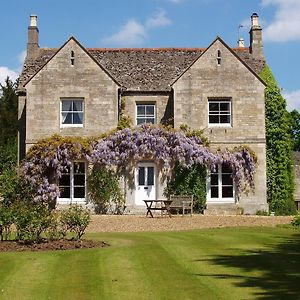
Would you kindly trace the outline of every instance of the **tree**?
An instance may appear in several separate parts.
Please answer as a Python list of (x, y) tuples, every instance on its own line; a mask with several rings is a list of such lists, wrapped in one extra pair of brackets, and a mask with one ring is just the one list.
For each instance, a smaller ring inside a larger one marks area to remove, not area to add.
[(261, 73), (261, 77), (267, 84), (265, 91), (266, 121), (266, 133), (267, 155), (267, 198), (270, 206), (270, 210), (276, 212), (276, 214), (291, 214), (295, 213), (295, 206), (293, 196), (294, 185), (293, 176), (293, 159), (292, 152), (293, 146), (291, 132), (291, 125), (289, 113), (286, 109), (286, 102), (282, 95), (274, 77), (270, 69), (266, 66)]
[(293, 147), (294, 151), (300, 151), (300, 113), (296, 110), (294, 110), (290, 112), (291, 124), (291, 128), (293, 143)]
[(0, 141), (1, 145), (9, 143), (9, 140), (16, 139), (17, 135), (18, 108), (18, 98), (16, 94), (16, 90), (17, 82), (13, 83), (7, 76), (7, 78), (4, 85), (0, 84), (0, 96), (1, 94), (0, 101)]
[(16, 90), (17, 82), (13, 83), (9, 78), (7, 78), (4, 85), (0, 84), (0, 194), (2, 184), (13, 169), (16, 164), (17, 158), (17, 122), (18, 114), (17, 109), (18, 103), (17, 99)]

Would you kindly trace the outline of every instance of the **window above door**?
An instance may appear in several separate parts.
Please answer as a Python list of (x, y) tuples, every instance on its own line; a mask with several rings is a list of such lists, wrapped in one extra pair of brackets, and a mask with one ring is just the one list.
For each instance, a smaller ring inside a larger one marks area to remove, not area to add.
[(136, 125), (147, 123), (155, 124), (156, 122), (155, 108), (155, 104), (141, 104), (137, 103), (136, 106)]

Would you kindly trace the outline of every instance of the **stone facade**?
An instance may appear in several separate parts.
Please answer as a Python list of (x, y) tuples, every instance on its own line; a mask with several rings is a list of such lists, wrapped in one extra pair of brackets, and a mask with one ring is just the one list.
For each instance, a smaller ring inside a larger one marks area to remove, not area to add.
[[(266, 165), (264, 84), (258, 74), (264, 65), (261, 36), (261, 28), (258, 24), (258, 20), (254, 14), (250, 37), (251, 43), (249, 48), (244, 47), (232, 49), (219, 37), (206, 49), (85, 49), (75, 38), (71, 38), (59, 49), (44, 49), (38, 47), (38, 31), (34, 15), (29, 31), (28, 53), (20, 79), (19, 94), (19, 147), (20, 159), (37, 140), (56, 134), (67, 136), (96, 136), (109, 131), (117, 126), (120, 114), (121, 102), (125, 104), (124, 113), (136, 124), (136, 108), (138, 104), (154, 104), (156, 123), (173, 126), (178, 129), (183, 123), (195, 129), (203, 129), (210, 142), (212, 150), (237, 147), (246, 144), (257, 154), (258, 164), (255, 180), (255, 192), (235, 197), (234, 207), (242, 207), (245, 213), (254, 213), (258, 210), (268, 210), (266, 199)], [(83, 99), (84, 117), (82, 126), (62, 126), (61, 101), (65, 99)], [(208, 102), (212, 99), (225, 99), (231, 103), (231, 122), (225, 126), (210, 126), (208, 119)], [(126, 197), (127, 211), (131, 213), (146, 208), (136, 204), (136, 187), (129, 184), (127, 178), (136, 178), (135, 168), (125, 176), (122, 184)], [(156, 183), (155, 198), (163, 198), (163, 191), (166, 184), (159, 172), (159, 166), (156, 166)]]

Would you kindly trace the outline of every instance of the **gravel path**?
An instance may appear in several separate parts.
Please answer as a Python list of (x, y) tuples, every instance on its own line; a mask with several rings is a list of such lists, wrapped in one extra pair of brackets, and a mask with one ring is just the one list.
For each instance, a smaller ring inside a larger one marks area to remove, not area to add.
[(185, 230), (205, 228), (231, 227), (240, 226), (267, 226), (271, 227), (280, 224), (289, 224), (293, 218), (292, 216), (277, 217), (265, 216), (207, 216), (203, 215), (183, 216), (172, 216), (172, 218), (166, 217), (156, 216), (153, 218), (143, 216), (131, 215), (93, 215), (91, 223), (87, 229), (87, 232), (128, 232), (151, 231), (168, 231)]

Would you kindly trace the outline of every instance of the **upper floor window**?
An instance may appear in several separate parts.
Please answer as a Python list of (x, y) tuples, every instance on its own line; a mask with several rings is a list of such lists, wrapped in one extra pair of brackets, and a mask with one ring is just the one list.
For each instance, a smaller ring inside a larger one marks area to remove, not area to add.
[(209, 110), (208, 115), (209, 113), (209, 122), (208, 120), (209, 125), (220, 125), (218, 126), (227, 125), (231, 125), (231, 118), (232, 120), (231, 111), (231, 102), (230, 100), (222, 99), (215, 99), (211, 100), (208, 100)]
[(61, 124), (64, 128), (65, 127), (71, 126), (76, 127), (76, 126), (81, 127), (83, 126), (84, 110), (84, 106), (83, 99), (62, 99), (61, 102)]
[(136, 123), (137, 125), (145, 123), (150, 123), (154, 124), (155, 122), (155, 104), (137, 104), (136, 107)]

